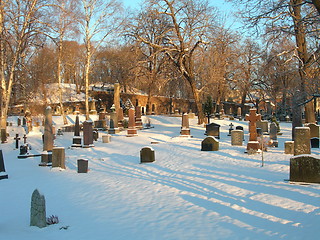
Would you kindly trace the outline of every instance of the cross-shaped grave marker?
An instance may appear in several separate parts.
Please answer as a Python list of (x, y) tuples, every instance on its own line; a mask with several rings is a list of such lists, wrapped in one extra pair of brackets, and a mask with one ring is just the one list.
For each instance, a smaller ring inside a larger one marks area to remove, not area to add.
[(16, 142), (15, 148), (18, 149), (19, 147), (19, 141), (20, 139), (19, 134), (16, 134), (15, 138), (14, 139)]
[(254, 108), (250, 109), (250, 115), (246, 114), (246, 120), (249, 121), (249, 141), (247, 145), (247, 150), (248, 150), (252, 149), (257, 151), (259, 148), (259, 143), (257, 140), (257, 136), (256, 123), (257, 121), (261, 121), (261, 116), (260, 114), (256, 114), (256, 110), (257, 109)]
[(24, 141), (24, 145), (25, 144), (27, 143), (27, 137), (25, 133), (23, 137)]

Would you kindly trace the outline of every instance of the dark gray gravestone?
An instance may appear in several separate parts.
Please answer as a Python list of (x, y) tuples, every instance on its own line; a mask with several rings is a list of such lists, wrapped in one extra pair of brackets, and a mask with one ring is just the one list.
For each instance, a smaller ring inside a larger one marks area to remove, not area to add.
[(18, 149), (19, 147), (19, 143), (20, 137), (19, 139), (19, 134), (16, 134), (16, 137), (14, 138), (15, 142), (15, 148)]
[(231, 122), (229, 125), (229, 128), (230, 126), (228, 136), (231, 136), (231, 131), (233, 130), (233, 126), (234, 126)]
[(304, 155), (302, 156), (296, 156), (291, 158), (290, 161), (290, 181), (303, 182), (316, 183), (320, 183), (320, 159), (312, 156), (310, 155)]
[(272, 142), (272, 146), (277, 147), (278, 147), (278, 143), (277, 136), (278, 127), (277, 127), (276, 123), (272, 122), (270, 125), (270, 130), (269, 134), (270, 138), (271, 139), (273, 143)]
[(80, 136), (80, 129), (79, 116), (77, 115), (76, 117), (74, 131), (74, 136)]
[(3, 156), (2, 150), (0, 150), (0, 180), (2, 179), (6, 179), (8, 178), (8, 174), (6, 173), (5, 168)]
[(310, 139), (311, 144), (311, 148), (319, 148), (319, 138), (315, 137), (314, 137)]
[(26, 144), (24, 144), (20, 146), (20, 155), (24, 155), (28, 154), (28, 145)]
[(243, 132), (244, 128), (241, 126), (236, 126), (236, 130), (242, 130)]
[(202, 141), (201, 146), (201, 151), (218, 151), (219, 149), (219, 142), (216, 138), (212, 136), (209, 136), (207, 137)]
[(19, 117), (17, 120), (17, 125), (20, 126), (21, 126), (21, 119)]
[(88, 171), (88, 160), (82, 159), (78, 159), (77, 161), (78, 171), (76, 172), (81, 173), (87, 173)]
[(38, 189), (34, 190), (34, 191), (32, 195), (31, 202), (30, 221), (30, 226), (36, 226), (40, 228), (46, 227), (47, 226), (46, 219), (46, 212), (45, 197), (39, 193)]
[(215, 123), (210, 123), (212, 124), (207, 124), (206, 126), (206, 130), (205, 135), (209, 136), (213, 136), (219, 139), (220, 139), (220, 125)]
[(257, 134), (257, 136), (262, 136), (263, 134), (263, 132), (261, 128), (256, 128)]
[(145, 147), (140, 150), (140, 163), (144, 163), (153, 162), (155, 161), (155, 154), (154, 150), (150, 147)]
[(83, 147), (88, 148), (86, 147), (91, 147), (95, 146), (93, 144), (93, 130), (92, 121), (85, 121), (83, 124)]

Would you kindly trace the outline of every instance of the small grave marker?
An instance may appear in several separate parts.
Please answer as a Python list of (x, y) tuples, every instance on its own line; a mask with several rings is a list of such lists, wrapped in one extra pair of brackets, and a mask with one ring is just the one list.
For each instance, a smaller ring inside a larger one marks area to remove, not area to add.
[(18, 149), (19, 147), (19, 141), (20, 139), (19, 134), (16, 134), (15, 139), (14, 137), (15, 143), (15, 148)]
[(219, 142), (216, 138), (212, 136), (209, 136), (207, 137), (202, 141), (201, 146), (201, 151), (218, 151), (219, 149)]
[(153, 148), (149, 147), (145, 147), (140, 150), (140, 163), (145, 163), (154, 162), (155, 160), (155, 153)]
[(76, 172), (81, 173), (87, 173), (88, 171), (88, 160), (84, 159), (78, 159), (77, 161), (78, 171)]
[(40, 192), (36, 189), (33, 193), (31, 199), (30, 221), (30, 226), (36, 226), (40, 228), (46, 227), (47, 226), (46, 219), (46, 210), (45, 197), (39, 193)]

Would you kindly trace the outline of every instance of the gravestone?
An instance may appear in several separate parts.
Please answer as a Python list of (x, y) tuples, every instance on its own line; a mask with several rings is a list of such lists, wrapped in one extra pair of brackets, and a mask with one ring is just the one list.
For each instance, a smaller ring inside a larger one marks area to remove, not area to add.
[(44, 132), (44, 136), (43, 151), (52, 151), (54, 139), (54, 135), (52, 123), (52, 110), (50, 106), (48, 106), (45, 111), (45, 121)]
[(237, 110), (237, 117), (240, 121), (242, 118), (242, 111), (241, 107), (238, 107)]
[(312, 123), (311, 123), (306, 126), (310, 128), (310, 138), (320, 138), (320, 126), (316, 124)]
[(118, 114), (118, 127), (122, 130), (123, 130), (123, 126), (124, 116), (123, 109), (121, 106), (119, 109), (119, 112), (117, 112)]
[(74, 136), (80, 136), (80, 128), (79, 115), (76, 116), (75, 125), (74, 132)]
[(80, 113), (80, 104), (76, 104), (75, 109), (73, 113), (75, 115), (81, 114)]
[(24, 144), (20, 146), (20, 154), (18, 155), (24, 155), (28, 154), (28, 145), (26, 144)]
[(16, 134), (15, 139), (14, 137), (15, 143), (15, 149), (18, 149), (19, 147), (19, 141), (20, 139), (19, 134)]
[(234, 126), (231, 122), (229, 125), (229, 131), (228, 136), (231, 136), (231, 131), (233, 130), (233, 126)]
[(59, 167), (63, 169), (65, 169), (65, 148), (63, 147), (54, 147), (52, 151), (52, 167)]
[(140, 163), (144, 163), (153, 162), (155, 161), (155, 153), (153, 149), (154, 148), (149, 147), (145, 147), (140, 150)]
[(102, 135), (102, 142), (105, 143), (109, 143), (111, 140), (111, 135), (107, 135), (109, 134), (105, 135)]
[(256, 151), (260, 148), (259, 143), (257, 140), (256, 122), (262, 119), (260, 114), (256, 114), (256, 109), (252, 108), (251, 110), (250, 108), (250, 115), (246, 114), (246, 120), (249, 121), (249, 140), (247, 144), (247, 150), (251, 150)]
[(89, 114), (96, 115), (97, 113), (96, 106), (95, 105), (95, 101), (96, 100), (92, 99), (91, 100), (89, 103)]
[(0, 151), (0, 180), (4, 179), (8, 179), (8, 174), (6, 172), (4, 162), (3, 154), (1, 148)]
[(77, 170), (78, 168), (77, 172), (80, 173), (87, 173), (88, 171), (88, 160), (82, 159), (78, 159), (77, 162)]
[(316, 183), (320, 183), (320, 159), (317, 157), (304, 155), (302, 156), (296, 156), (291, 158), (290, 161), (290, 181), (301, 182)]
[(75, 122), (74, 133), (72, 147), (80, 147), (82, 146), (81, 143), (82, 138), (80, 136), (80, 128), (79, 115), (77, 115), (76, 118)]
[(314, 137), (310, 139), (311, 147), (312, 148), (319, 148), (319, 139), (320, 138)]
[(180, 134), (180, 136), (185, 137), (189, 137), (190, 135), (189, 120), (189, 118), (188, 113), (184, 113), (182, 116), (182, 124)]
[(257, 127), (256, 130), (257, 133), (257, 137), (261, 137), (263, 134), (263, 132), (261, 128)]
[(218, 151), (219, 149), (219, 142), (216, 138), (212, 136), (209, 136), (207, 137), (202, 141), (201, 146), (201, 151)]
[(261, 121), (257, 121), (256, 123), (256, 127), (259, 128), (261, 128), (263, 133), (267, 133), (269, 132), (268, 125), (268, 121), (262, 120)]
[(22, 126), (26, 126), (27, 122), (27, 120), (24, 116), (22, 122)]
[(272, 146), (277, 147), (278, 147), (278, 143), (277, 136), (278, 127), (277, 127), (276, 123), (272, 122), (270, 125), (270, 131), (269, 135), (271, 140), (272, 140), (273, 144), (272, 142)]
[(244, 128), (241, 126), (236, 126), (236, 130), (242, 130), (243, 132)]
[(27, 144), (27, 137), (25, 133), (23, 137), (24, 141), (24, 144)]
[(135, 125), (137, 129), (141, 129), (143, 128), (142, 117), (141, 108), (140, 106), (136, 106), (135, 109)]
[(21, 126), (21, 119), (19, 117), (17, 120), (17, 125), (20, 126)]
[(81, 146), (85, 148), (94, 147), (93, 142), (93, 130), (92, 121), (90, 120), (86, 120), (88, 121), (83, 122), (83, 146)]
[(231, 133), (231, 145), (234, 146), (242, 146), (243, 143), (244, 133), (242, 130), (232, 130)]
[(206, 125), (206, 130), (205, 135), (210, 136), (212, 136), (218, 139), (220, 139), (220, 125), (215, 123), (211, 123)]
[(120, 132), (120, 128), (119, 130), (118, 125), (117, 113), (115, 112), (111, 112), (110, 115), (110, 126), (108, 132), (110, 134), (115, 134)]
[(294, 154), (294, 141), (285, 141), (285, 154)]
[(308, 123), (315, 123), (316, 121), (316, 119), (314, 109), (314, 101), (311, 101), (305, 104), (305, 122)]
[(308, 127), (298, 127), (294, 128), (294, 134), (295, 138), (294, 143), (294, 155), (311, 154), (310, 134), (310, 128)]
[(93, 140), (96, 141), (98, 140), (99, 136), (99, 132), (97, 130), (93, 130)]
[(39, 165), (39, 166), (43, 166), (43, 167), (47, 166), (51, 166), (52, 164), (52, 151), (48, 152), (50, 151), (43, 151), (41, 154), (41, 161)]
[(7, 143), (7, 134), (6, 129), (1, 129), (1, 143)]
[(45, 198), (42, 194), (41, 195), (37, 189), (33, 192), (31, 199), (30, 221), (30, 226), (36, 226), (40, 228), (46, 227), (47, 226), (46, 219), (46, 209)]
[(137, 136), (137, 130), (135, 126), (135, 112), (134, 108), (130, 108), (128, 111), (129, 115), (129, 119), (127, 133), (127, 137)]

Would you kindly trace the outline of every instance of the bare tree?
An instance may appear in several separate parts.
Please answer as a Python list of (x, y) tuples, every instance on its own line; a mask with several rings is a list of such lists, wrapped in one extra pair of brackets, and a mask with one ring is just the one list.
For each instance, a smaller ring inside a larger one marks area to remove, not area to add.
[(23, 0), (9, 1), (1, 0), (0, 20), (1, 48), (1, 105), (1, 128), (5, 128), (8, 111), (12, 93), (12, 88), (14, 83), (16, 71), (19, 64), (24, 57), (28, 48), (37, 43), (37, 37), (39, 32), (42, 32), (42, 25), (41, 20), (45, 14), (47, 3), (45, 0)]
[(102, 0), (82, 0), (83, 15), (80, 21), (81, 26), (81, 30), (83, 34), (86, 50), (85, 73), (85, 93), (86, 119), (89, 119), (89, 81), (91, 66), (92, 57), (95, 52), (104, 42), (107, 38), (117, 30), (119, 30), (124, 20), (120, 18), (121, 6), (116, 0), (110, 0), (106, 1)]
[(79, 12), (77, 7), (78, 5), (78, 0), (57, 0), (56, 4), (52, 5), (53, 11), (53, 16), (54, 22), (50, 24), (51, 28), (53, 31), (53, 35), (57, 36), (56, 38), (52, 37), (54, 41), (57, 46), (57, 74), (58, 86), (60, 109), (61, 113), (63, 117), (64, 124), (67, 124), (67, 119), (65, 115), (64, 107), (63, 103), (62, 84), (63, 71), (62, 70), (63, 66), (62, 63), (63, 51), (63, 47), (64, 41), (68, 33), (75, 32), (77, 31), (76, 26), (77, 17)]
[[(254, 27), (258, 29), (262, 27), (268, 35), (272, 34), (276, 38), (280, 35), (285, 35), (289, 37), (294, 37), (295, 41), (295, 57), (298, 63), (299, 80), (299, 84), (297, 96), (299, 96), (301, 100), (294, 101), (293, 122), (292, 127), (302, 126), (301, 109), (301, 105), (307, 98), (308, 92), (310, 89), (308, 87), (310, 76), (310, 68), (319, 58), (320, 50), (320, 46), (313, 46), (313, 49), (309, 44), (311, 39), (318, 38), (319, 32), (318, 22), (319, 20), (319, 13), (317, 10), (319, 6), (319, 1), (295, 0), (285, 0), (281, 1), (271, 0), (267, 1), (257, 0), (253, 1), (249, 0), (230, 0), (245, 7), (241, 10), (247, 22), (251, 24), (250, 27)], [(312, 113), (314, 109), (310, 109)]]
[(150, 0), (148, 2), (152, 10), (158, 14), (167, 16), (170, 20), (170, 31), (166, 32), (166, 40), (163, 45), (155, 43), (141, 36), (140, 40), (160, 51), (160, 50), (164, 52), (176, 68), (177, 68), (189, 85), (192, 91), (198, 113), (198, 123), (201, 124), (204, 120), (204, 115), (202, 109), (202, 105), (199, 92), (202, 90), (198, 88), (197, 80), (194, 67), (195, 55), (201, 46), (207, 43), (208, 32), (213, 23), (214, 14), (213, 9), (209, 6), (208, 1), (180, 0), (162, 0), (158, 1)]
[[(148, 96), (147, 106), (150, 106), (150, 99), (153, 94), (158, 94), (163, 86), (168, 82), (168, 79), (164, 77), (165, 68), (163, 67), (168, 59), (160, 48), (157, 47), (165, 44), (168, 36), (167, 34), (171, 29), (169, 16), (164, 15), (160, 15), (151, 9), (147, 8), (138, 14), (135, 18), (130, 30), (129, 34), (136, 42), (138, 57), (139, 57), (136, 68), (136, 77), (140, 83), (141, 89), (147, 92)], [(147, 40), (149, 43), (145, 43)]]

